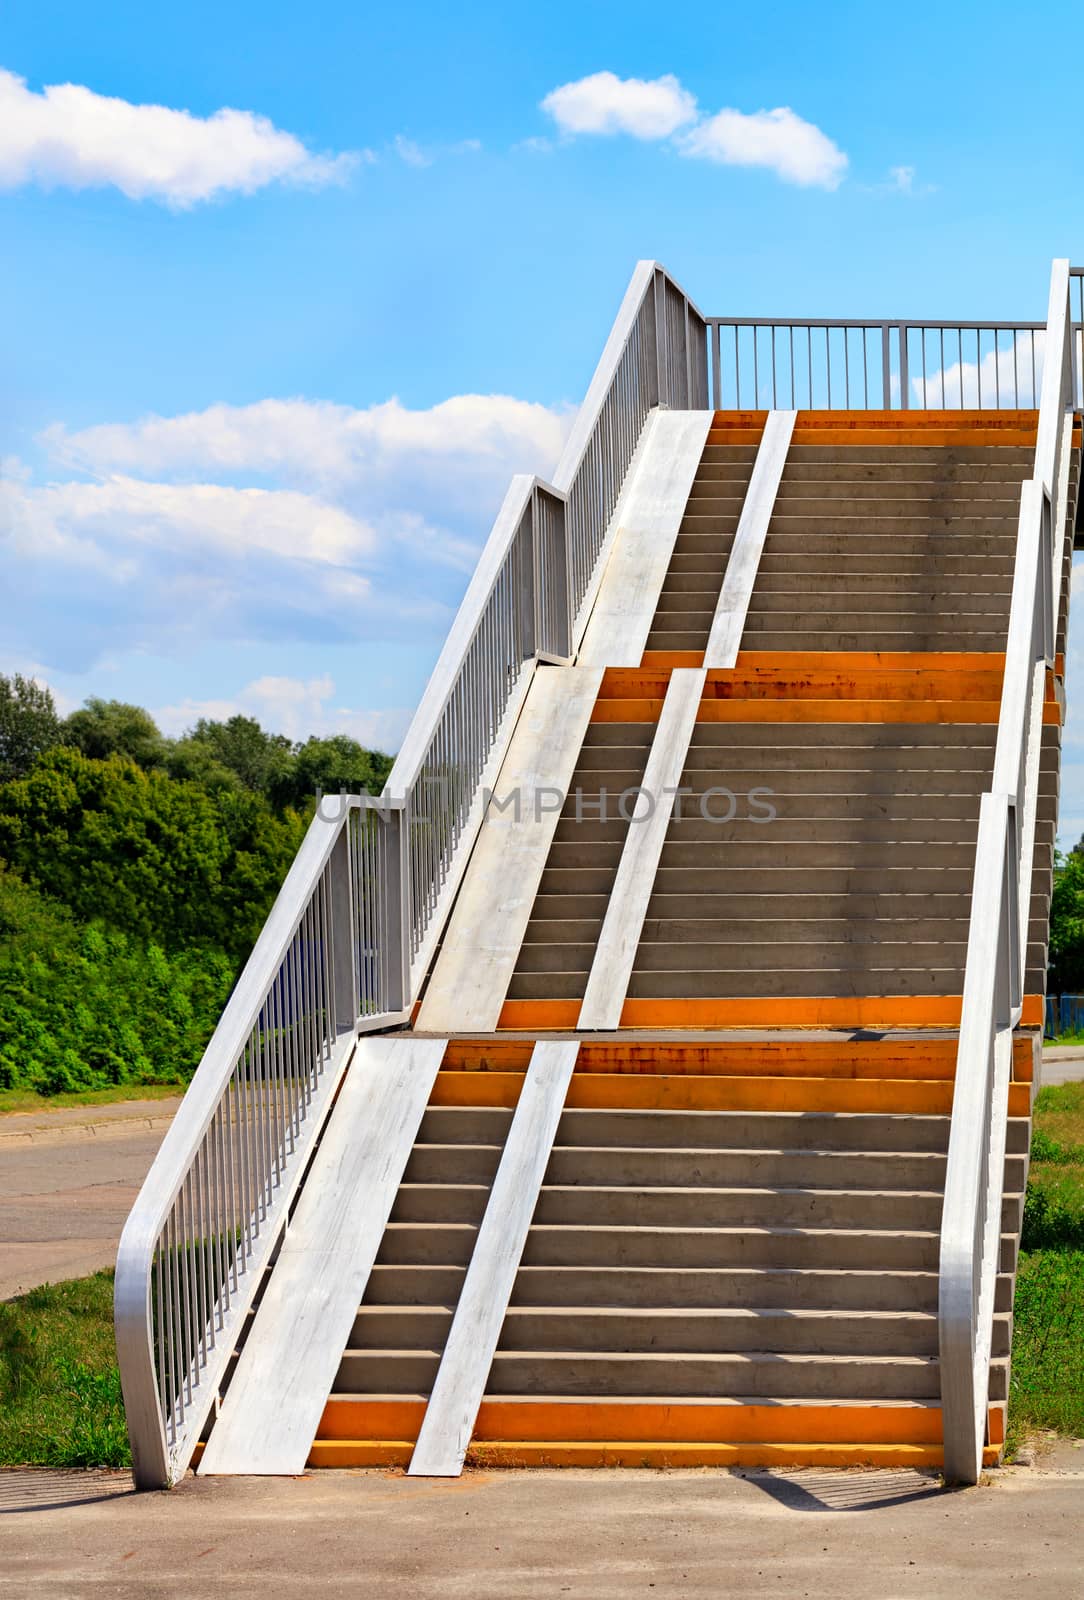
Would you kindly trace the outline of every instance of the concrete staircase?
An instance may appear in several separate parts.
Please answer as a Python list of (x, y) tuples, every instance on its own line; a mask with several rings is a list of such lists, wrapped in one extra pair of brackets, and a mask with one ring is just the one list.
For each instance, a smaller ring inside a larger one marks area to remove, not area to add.
[[(449, 1040), (309, 1456), (312, 1466), (410, 1463), (481, 1235), (537, 1040), (579, 1038), (574, 1068), (487, 1377), (483, 1366), (468, 1459), (503, 1464), (939, 1464), (942, 1460), (937, 1280), (941, 1217), (980, 799), (992, 782), (1021, 487), (1035, 457), (1036, 413), (799, 413), (753, 583), (736, 665), (675, 681), (674, 672), (701, 668), (765, 426), (764, 412), (714, 416), (663, 568), (657, 567), (654, 614), (621, 666), (591, 658), (601, 680), (555, 830), (543, 837), (512, 956), (485, 950), (486, 971), (504, 971), (491, 1032), (439, 1031)], [(985, 1460), (996, 1462), (1005, 1437), (1012, 1299), (1043, 1001), (1063, 696), (1060, 655), (1046, 688), (1023, 1017), (1015, 1039)], [(584, 1033), (579, 1017), (632, 831), (628, 795), (646, 780), (673, 682), (697, 683), (696, 726), (680, 753), (680, 799), (661, 841), (615, 1032)], [(460, 896), (500, 907), (503, 941), (522, 888), (503, 881), (479, 846)], [(1074, 518), (1079, 448), (1073, 449), (1069, 515)], [(494, 881), (471, 886), (482, 859)]]

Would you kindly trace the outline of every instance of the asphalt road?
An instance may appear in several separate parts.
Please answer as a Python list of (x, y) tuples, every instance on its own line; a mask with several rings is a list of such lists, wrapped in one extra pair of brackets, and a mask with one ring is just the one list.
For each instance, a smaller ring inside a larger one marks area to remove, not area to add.
[(0, 1117), (0, 1301), (40, 1284), (78, 1277), (114, 1264), (121, 1228), (179, 1101), (155, 1100), (100, 1107), (69, 1108)]

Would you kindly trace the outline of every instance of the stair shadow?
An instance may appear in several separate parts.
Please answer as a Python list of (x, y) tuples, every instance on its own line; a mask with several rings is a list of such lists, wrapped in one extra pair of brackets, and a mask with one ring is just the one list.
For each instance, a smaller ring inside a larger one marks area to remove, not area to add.
[(132, 1478), (129, 1472), (39, 1469), (28, 1468), (0, 1470), (0, 1515), (50, 1511), (91, 1504), (136, 1494)]
[(732, 1475), (741, 1477), (788, 1509), (801, 1512), (860, 1512), (877, 1510), (936, 1497), (946, 1492), (939, 1475), (910, 1468), (857, 1471), (843, 1469), (799, 1470), (788, 1473), (767, 1469), (732, 1469)]

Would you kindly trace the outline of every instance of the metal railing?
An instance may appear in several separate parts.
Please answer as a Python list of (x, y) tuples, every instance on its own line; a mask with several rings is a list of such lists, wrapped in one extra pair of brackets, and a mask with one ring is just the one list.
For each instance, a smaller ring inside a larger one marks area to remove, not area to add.
[(618, 496), (648, 413), (655, 406), (707, 407), (707, 332), (703, 316), (656, 263), (638, 265), (551, 486), (534, 476), (514, 479), (380, 801), (352, 796), (321, 804), (135, 1203), (119, 1245), (115, 1297), (117, 1348), (137, 1485), (168, 1486), (183, 1473), (217, 1400), (223, 1377), (360, 1032), (402, 1024), (431, 956), (536, 664), (571, 659), (581, 638)]
[(939, 1278), (939, 1337), (945, 1473), (948, 1481), (976, 1483), (980, 1474), (987, 1421), (994, 1297), (998, 1273), (1013, 1029), (1022, 1015), (1046, 675), (1053, 662), (1067, 524), (1067, 484), (1075, 388), (1069, 263), (1057, 260), (1053, 267), (1043, 369), (1034, 477), (1023, 483), (1004, 678), (991, 789), (981, 800), (941, 1231)]
[(118, 1251), (115, 1291), (117, 1349), (137, 1486), (171, 1484), (184, 1471), (203, 1428), (358, 1033), (402, 1020), (405, 978), (402, 938), (389, 942), (387, 929), (402, 928), (399, 864), (401, 814), (365, 797), (345, 797), (318, 811), (127, 1220)]
[(639, 262), (551, 483), (525, 475), (514, 479), (388, 780), (385, 793), (403, 801), (408, 843), (409, 948), (416, 980), (426, 971), (482, 818), (483, 808), (538, 661), (571, 661), (584, 628), (618, 496), (649, 412), (658, 405), (705, 409), (708, 403), (707, 323), (696, 307), (656, 262)]
[[(709, 317), (712, 404), (715, 409), (1036, 409), (1040, 397), (1046, 324), (1039, 322), (768, 318)], [(1084, 323), (1084, 286), (1080, 269), (1070, 269), (1073, 396), (1078, 407), (1082, 402), (1081, 330)]]

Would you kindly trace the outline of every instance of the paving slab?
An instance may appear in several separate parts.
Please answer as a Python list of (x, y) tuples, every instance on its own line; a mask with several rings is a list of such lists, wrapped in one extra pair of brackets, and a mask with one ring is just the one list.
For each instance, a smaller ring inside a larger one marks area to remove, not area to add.
[(387, 1472), (325, 1472), (298, 1479), (186, 1479), (173, 1493), (134, 1494), (125, 1475), (0, 1472), (0, 1595), (76, 1600), (108, 1594), (118, 1600), (205, 1600), (209, 1596), (395, 1596), (397, 1600), (531, 1600), (559, 1595), (574, 1600), (678, 1600), (747, 1596), (773, 1600), (830, 1595), (836, 1600), (955, 1600), (987, 1583), (1008, 1594), (1021, 1587), (1039, 1600), (1079, 1600), (1084, 1594), (1084, 1473), (1007, 1469), (976, 1489), (947, 1493), (935, 1477), (910, 1471), (757, 1473), (612, 1471), (467, 1472), (460, 1480), (424, 1480)]

